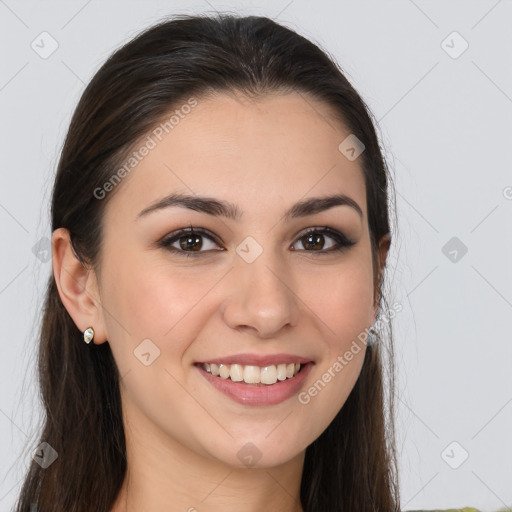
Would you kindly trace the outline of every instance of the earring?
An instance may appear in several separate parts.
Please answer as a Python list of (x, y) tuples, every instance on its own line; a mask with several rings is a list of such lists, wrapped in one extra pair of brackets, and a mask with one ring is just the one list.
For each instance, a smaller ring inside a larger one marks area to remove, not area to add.
[(83, 336), (85, 343), (89, 344), (93, 339), (94, 335), (94, 331), (93, 327), (89, 327), (84, 331)]

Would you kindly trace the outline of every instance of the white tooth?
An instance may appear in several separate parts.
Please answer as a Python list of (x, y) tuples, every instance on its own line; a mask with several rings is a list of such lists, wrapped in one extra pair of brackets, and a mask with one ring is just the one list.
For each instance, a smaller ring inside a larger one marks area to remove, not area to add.
[(226, 379), (230, 376), (230, 368), (228, 365), (220, 364), (219, 367), (219, 374), (221, 378)]
[(243, 366), (238, 364), (232, 364), (230, 368), (230, 377), (232, 381), (237, 382), (243, 381)]
[(272, 365), (264, 367), (261, 370), (261, 383), (270, 385), (271, 384), (275, 384), (277, 381), (277, 370), (275, 365)]
[(204, 363), (203, 366), (203, 368), (206, 370), (204, 371), (210, 372), (210, 365), (208, 363)]
[(282, 363), (284, 364), (279, 364), (277, 367), (277, 379), (281, 381), (283, 381), (287, 378), (286, 364)]
[(293, 363), (291, 363), (287, 365), (286, 370), (286, 375), (288, 378), (292, 378), (294, 375), (295, 368), (295, 364)]
[(210, 364), (210, 368), (211, 372), (212, 375), (217, 376), (219, 375), (219, 365), (215, 364), (211, 363), (213, 364)]
[(243, 378), (244, 382), (254, 384), (260, 383), (260, 371), (259, 367), (255, 366), (245, 366), (244, 370), (243, 371)]
[(300, 363), (295, 363), (295, 374), (297, 374), (300, 368)]

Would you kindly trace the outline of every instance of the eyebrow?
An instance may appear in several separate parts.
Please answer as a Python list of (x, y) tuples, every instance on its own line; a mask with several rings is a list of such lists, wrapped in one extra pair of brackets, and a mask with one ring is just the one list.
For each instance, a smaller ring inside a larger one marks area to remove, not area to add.
[[(221, 216), (236, 221), (241, 221), (244, 212), (235, 204), (226, 201), (213, 198), (186, 194), (174, 193), (152, 204), (140, 212), (137, 217), (137, 220), (153, 212), (167, 208), (174, 207), (181, 207), (215, 216)], [(309, 198), (302, 201), (298, 202), (285, 212), (284, 217), (285, 221), (316, 214), (337, 206), (348, 206), (354, 209), (362, 220), (363, 213), (361, 208), (357, 202), (348, 196), (340, 194), (330, 196)]]

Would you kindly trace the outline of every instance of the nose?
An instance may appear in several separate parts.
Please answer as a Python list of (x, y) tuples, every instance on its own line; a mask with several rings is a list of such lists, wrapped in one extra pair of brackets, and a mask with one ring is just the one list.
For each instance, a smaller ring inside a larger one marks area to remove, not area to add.
[(248, 263), (241, 258), (237, 258), (234, 269), (230, 274), (228, 299), (223, 301), (222, 310), (224, 321), (233, 329), (240, 331), (255, 331), (260, 338), (271, 338), (276, 337), (280, 330), (297, 325), (299, 310), (298, 298), (293, 291), (290, 274), (285, 267), (285, 263), (269, 255), (270, 251), (264, 251), (254, 262)]

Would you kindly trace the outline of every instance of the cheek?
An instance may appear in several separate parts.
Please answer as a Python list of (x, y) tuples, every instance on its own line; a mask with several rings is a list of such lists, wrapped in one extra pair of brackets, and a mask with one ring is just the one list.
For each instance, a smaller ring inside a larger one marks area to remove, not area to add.
[(304, 301), (312, 311), (310, 317), (315, 324), (314, 332), (320, 333), (323, 343), (323, 354), (310, 378), (310, 384), (299, 396), (299, 402), (303, 408), (306, 437), (315, 438), (326, 428), (342, 407), (352, 391), (361, 371), (365, 356), (367, 330), (373, 322), (373, 276), (371, 265), (364, 258), (354, 259), (339, 266), (335, 272), (316, 273), (315, 279), (303, 279), (302, 297), (307, 297)]
[(204, 317), (209, 292), (219, 278), (218, 272), (194, 271), (190, 268), (181, 268), (171, 264), (133, 259), (126, 257), (122, 261), (118, 259), (115, 265), (111, 265), (108, 274), (108, 308), (115, 320), (110, 319), (109, 323), (117, 339), (124, 339), (128, 336), (133, 350), (143, 339), (150, 338), (162, 352), (172, 353), (174, 362), (178, 360), (187, 347), (189, 340), (193, 340), (201, 328), (200, 318)]
[(314, 313), (311, 318), (317, 322), (317, 328), (326, 334), (325, 340), (330, 340), (331, 348), (349, 343), (362, 331), (373, 323), (373, 276), (371, 264), (363, 258), (359, 259), (356, 256), (334, 268), (317, 270), (313, 272), (307, 272), (301, 279), (301, 286), (298, 295), (302, 298), (309, 309)]

